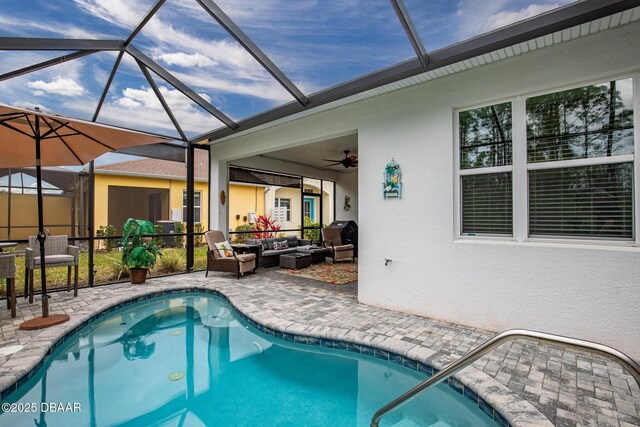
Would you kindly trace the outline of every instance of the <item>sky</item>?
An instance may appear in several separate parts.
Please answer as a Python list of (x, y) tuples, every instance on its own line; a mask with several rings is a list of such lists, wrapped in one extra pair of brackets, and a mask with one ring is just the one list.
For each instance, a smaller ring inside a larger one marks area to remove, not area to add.
[[(388, 0), (217, 0), (218, 4), (297, 86), (307, 95), (411, 58), (415, 55)], [(292, 101), (291, 95), (277, 82), (193, 0), (168, 0), (132, 44), (177, 77), (233, 120), (240, 120)], [(151, 0), (0, 0), (0, 37), (49, 37), (58, 38), (125, 39), (155, 2)], [(100, 52), (0, 83), (0, 103), (31, 108), (37, 106), (45, 111), (91, 120), (116, 58), (116, 52)], [(428, 52), (446, 46), (567, 4), (571, 0), (404, 0)], [(98, 119), (102, 122), (176, 137), (178, 134), (134, 60), (125, 54)], [(152, 72), (154, 79), (186, 134), (190, 137), (224, 126), (219, 121)], [(62, 55), (66, 52), (23, 52), (1, 51), (0, 74)]]

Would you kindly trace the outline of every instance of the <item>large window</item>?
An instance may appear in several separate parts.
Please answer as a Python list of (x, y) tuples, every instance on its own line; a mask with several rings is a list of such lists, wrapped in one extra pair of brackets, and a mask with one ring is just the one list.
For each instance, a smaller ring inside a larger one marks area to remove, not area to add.
[(534, 97), (526, 99), (527, 151), (529, 190), (529, 235), (593, 238), (633, 239), (633, 96), (631, 79), (623, 79)]
[(512, 114), (511, 103), (503, 103), (459, 112), (460, 176), (461, 200), (461, 233), (465, 235), (512, 235)]
[[(201, 202), (202, 198), (201, 196), (202, 192), (200, 191), (194, 191), (194, 223), (201, 223)], [(187, 191), (183, 189), (183, 221), (187, 222), (186, 221), (187, 215)]]
[[(460, 235), (514, 235), (520, 240), (530, 237), (605, 240), (634, 240), (634, 138), (633, 81), (628, 78), (530, 97), (516, 97), (514, 101), (458, 112)], [(512, 142), (512, 122), (515, 129)]]

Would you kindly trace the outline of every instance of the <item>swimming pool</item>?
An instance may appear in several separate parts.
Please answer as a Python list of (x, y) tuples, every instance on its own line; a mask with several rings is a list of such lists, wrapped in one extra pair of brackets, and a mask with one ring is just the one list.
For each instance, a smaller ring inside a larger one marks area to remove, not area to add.
[[(33, 426), (36, 420), (39, 425), (60, 426), (123, 425), (192, 426), (368, 426), (373, 413), (383, 405), (424, 379), (426, 375), (387, 361), (356, 353), (291, 342), (262, 333), (251, 326), (222, 298), (206, 294), (194, 293), (159, 297), (132, 304), (103, 316), (87, 325), (57, 348), (34, 377), (2, 402), (12, 404), (9, 411), (0, 415), (0, 425)], [(476, 406), (444, 384), (424, 394), (384, 419), (381, 425), (424, 426), (496, 426), (495, 422)]]

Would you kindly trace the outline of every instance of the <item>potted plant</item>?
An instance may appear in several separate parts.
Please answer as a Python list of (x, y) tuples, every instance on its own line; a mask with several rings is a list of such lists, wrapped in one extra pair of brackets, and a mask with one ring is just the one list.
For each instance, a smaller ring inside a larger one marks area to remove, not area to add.
[(123, 236), (119, 243), (122, 245), (122, 261), (124, 265), (128, 265), (132, 284), (141, 284), (145, 282), (149, 267), (153, 268), (157, 258), (160, 253), (158, 246), (151, 236), (154, 234), (154, 225), (148, 221), (129, 218), (123, 226)]

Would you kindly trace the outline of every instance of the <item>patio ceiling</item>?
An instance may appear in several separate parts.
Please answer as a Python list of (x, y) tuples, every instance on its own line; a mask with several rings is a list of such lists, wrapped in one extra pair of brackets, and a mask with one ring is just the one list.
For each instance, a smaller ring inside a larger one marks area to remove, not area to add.
[(463, 1), (431, 0), (354, 0), (350, 2), (290, 2), (270, 0), (259, 3), (233, 0), (144, 0), (133, 2), (118, 0), (36, 0), (28, 7), (19, 2), (4, 7), (0, 14), (0, 50), (4, 51), (0, 67), (0, 103), (37, 107), (57, 113), (167, 135), (185, 143), (216, 140), (305, 111), (416, 76), (424, 76), (468, 60), (616, 14), (638, 14), (639, 0), (537, 0)]
[(358, 155), (358, 138), (357, 134), (351, 134), (313, 143), (275, 151), (258, 155), (258, 157), (306, 166), (321, 170), (326, 170), (341, 173), (356, 173), (358, 168), (346, 168), (341, 165), (334, 165), (322, 159), (333, 159), (340, 160), (345, 157), (344, 151), (348, 149), (350, 155)]

